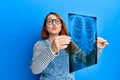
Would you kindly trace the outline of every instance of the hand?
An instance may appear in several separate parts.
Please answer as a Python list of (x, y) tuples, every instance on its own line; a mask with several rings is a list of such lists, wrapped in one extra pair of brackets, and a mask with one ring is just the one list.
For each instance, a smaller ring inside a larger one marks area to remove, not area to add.
[(97, 40), (97, 45), (99, 48), (103, 48), (107, 45), (108, 45), (107, 39), (106, 41), (104, 38), (98, 37)]
[(62, 49), (68, 48), (67, 47), (70, 42), (71, 42), (71, 38), (68, 36), (63, 35), (59, 36), (55, 37), (55, 38), (52, 43), (51, 46), (51, 48), (54, 54), (55, 53), (56, 54), (58, 52)]

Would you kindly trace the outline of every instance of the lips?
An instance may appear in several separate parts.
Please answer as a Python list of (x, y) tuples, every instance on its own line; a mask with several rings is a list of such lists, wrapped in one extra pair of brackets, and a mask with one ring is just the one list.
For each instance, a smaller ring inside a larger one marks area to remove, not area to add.
[(52, 29), (55, 30), (57, 29), (56, 26), (53, 26)]

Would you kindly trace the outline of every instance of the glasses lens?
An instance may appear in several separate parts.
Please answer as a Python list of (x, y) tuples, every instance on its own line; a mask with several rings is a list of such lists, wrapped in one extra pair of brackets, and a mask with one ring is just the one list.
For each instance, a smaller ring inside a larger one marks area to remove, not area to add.
[(47, 19), (47, 24), (52, 24), (53, 20), (52, 22), (52, 19)]
[(60, 24), (61, 22), (61, 20), (59, 19), (57, 19), (55, 20), (56, 24)]
[(59, 19), (47, 19), (46, 23), (50, 25), (53, 24), (54, 21), (56, 24), (60, 24), (61, 22), (61, 20)]

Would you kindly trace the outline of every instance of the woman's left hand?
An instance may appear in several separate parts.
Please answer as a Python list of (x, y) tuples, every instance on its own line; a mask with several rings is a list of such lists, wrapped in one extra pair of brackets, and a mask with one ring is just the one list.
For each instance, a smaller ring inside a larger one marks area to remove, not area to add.
[(97, 40), (97, 45), (99, 48), (103, 48), (107, 45), (108, 45), (107, 39), (106, 41), (104, 38), (98, 37)]

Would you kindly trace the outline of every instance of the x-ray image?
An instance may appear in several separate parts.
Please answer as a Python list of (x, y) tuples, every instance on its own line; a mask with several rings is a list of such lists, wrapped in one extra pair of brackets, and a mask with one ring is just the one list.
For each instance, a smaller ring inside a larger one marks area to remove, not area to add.
[(96, 17), (82, 15), (69, 13), (68, 16), (68, 30), (70, 37), (71, 35), (72, 40), (76, 46), (76, 48), (73, 54), (72, 47), (70, 47), (70, 54), (69, 58), (70, 66), (70, 72), (76, 71), (89, 66), (93, 65), (97, 63), (97, 44), (95, 42), (97, 37), (96, 22)]

